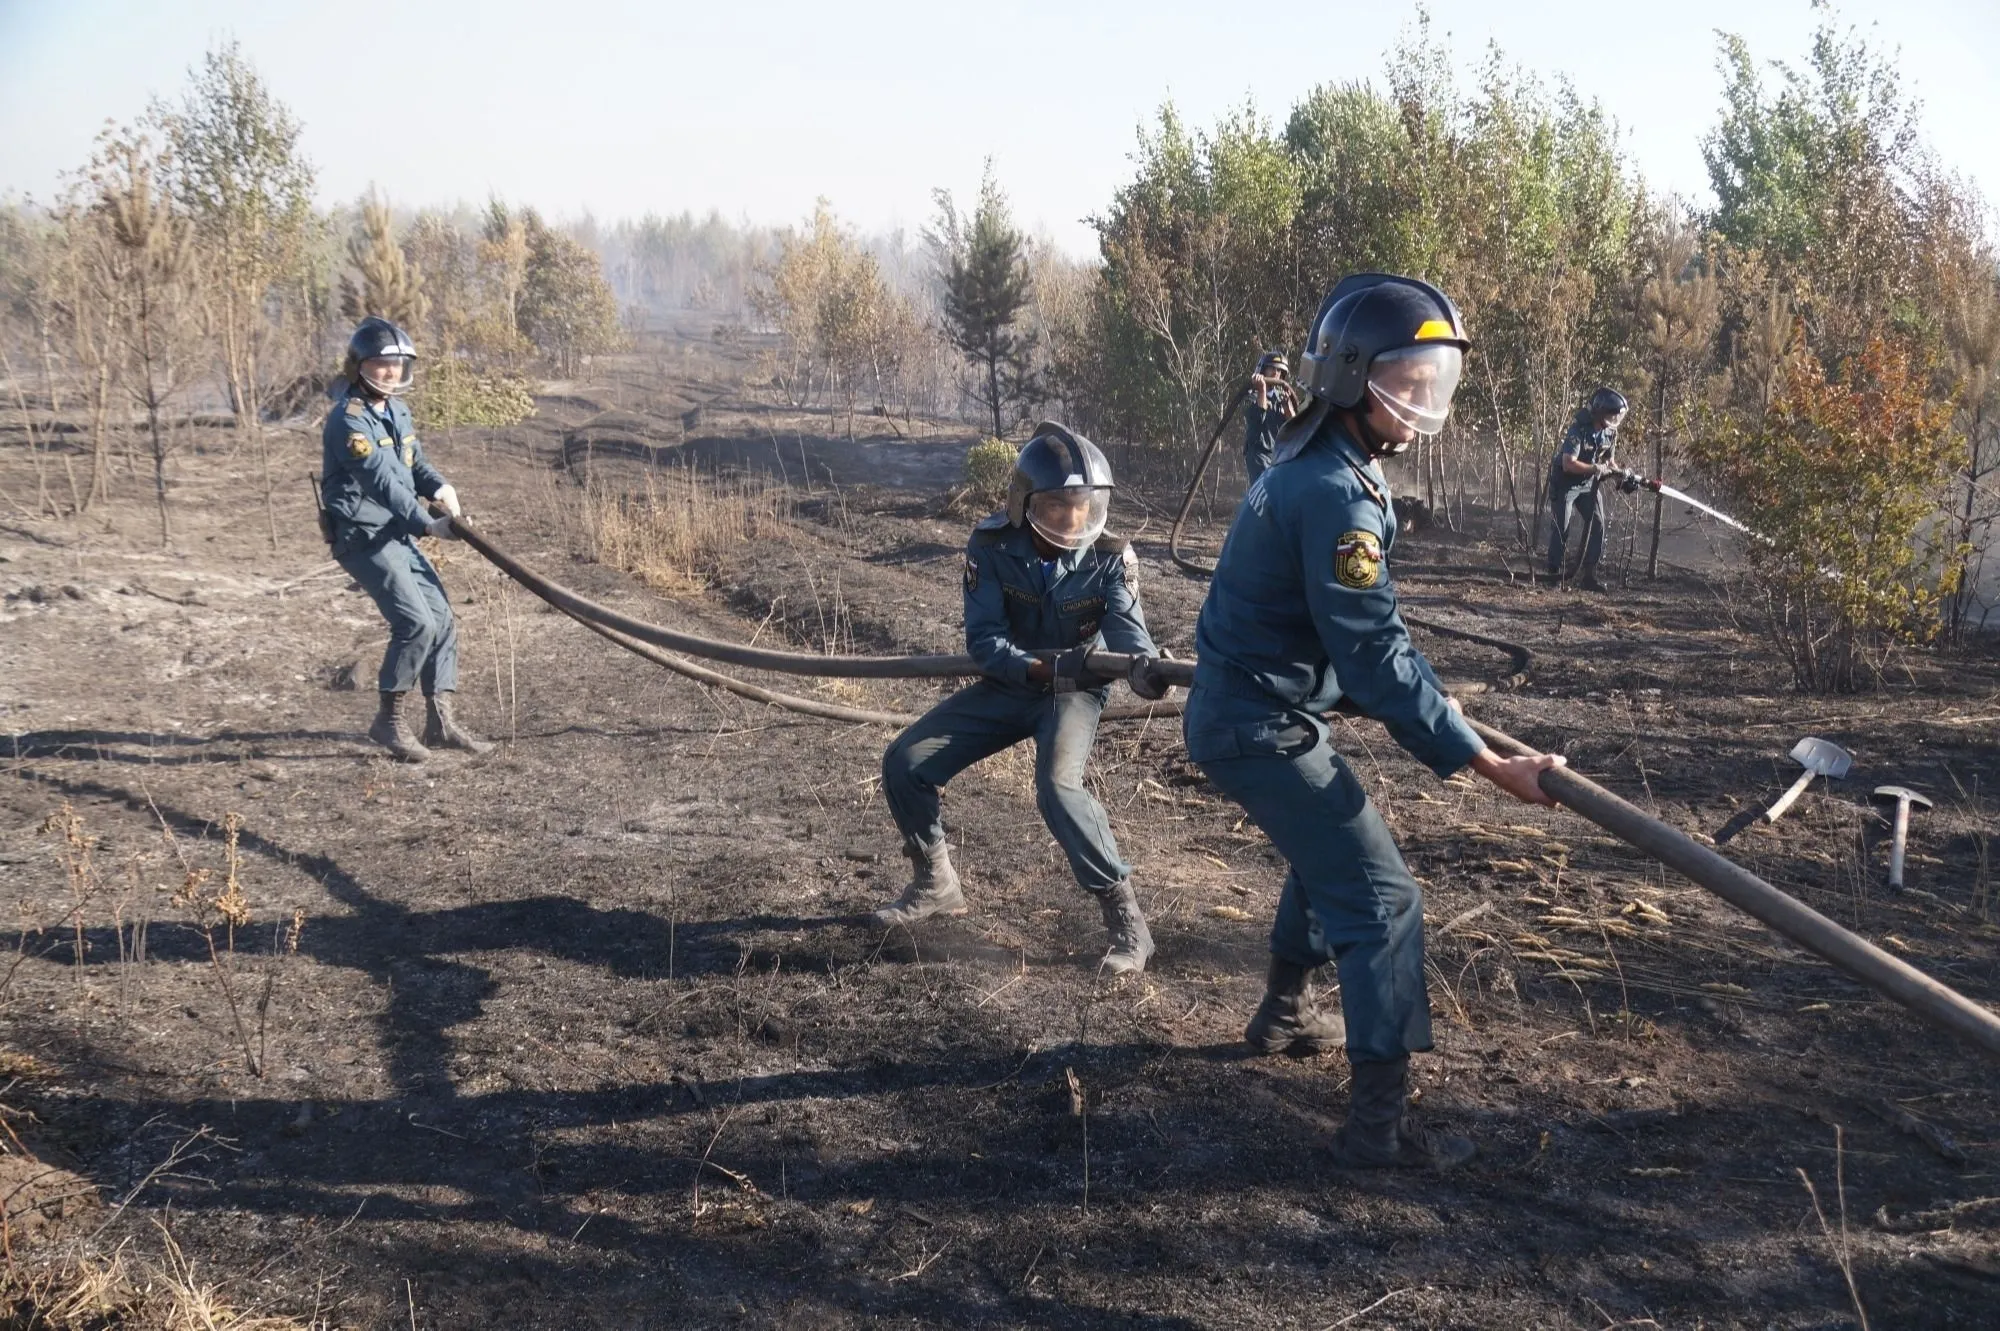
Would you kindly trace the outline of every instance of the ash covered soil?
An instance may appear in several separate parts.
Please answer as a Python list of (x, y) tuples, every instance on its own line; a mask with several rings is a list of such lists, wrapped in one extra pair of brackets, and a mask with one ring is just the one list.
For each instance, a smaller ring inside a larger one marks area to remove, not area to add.
[[(216, 430), (178, 464), (176, 552), (162, 552), (142, 475), (83, 520), (0, 519), (0, 866), (18, 952), (0, 960), (0, 1104), (34, 1156), (95, 1188), (10, 1220), (25, 1264), (83, 1235), (155, 1241), (157, 1220), (237, 1305), (351, 1326), (1759, 1327), (1852, 1325), (1842, 1252), (1875, 1326), (2000, 1326), (2000, 1081), (1978, 1057), (1574, 816), (1512, 804), (1481, 783), (1435, 781), (1367, 722), (1335, 731), (1426, 886), (1438, 1052), (1418, 1061), (1424, 1109), (1483, 1148), (1452, 1176), (1341, 1173), (1323, 1151), (1345, 1104), (1345, 1063), (1244, 1058), (1281, 871), (1262, 837), (1184, 761), (1174, 720), (1106, 725), (1092, 767), (1160, 944), (1142, 978), (1100, 980), (1101, 927), (1036, 815), (1025, 749), (959, 777), (945, 805), (974, 912), (881, 939), (855, 923), (904, 881), (875, 773), (890, 731), (816, 721), (704, 689), (623, 653), (510, 586), (463, 545), (441, 551), (464, 637), (461, 714), (505, 745), (490, 757), (399, 767), (363, 741), (384, 630), (369, 603), (323, 560), (303, 484), (284, 486), (273, 553), (249, 450)], [(1534, 680), (1471, 707), (1684, 830), (1710, 833), (1790, 782), (1792, 742), (1816, 733), (1851, 750), (1855, 771), (1728, 849), (1755, 872), (1986, 1004), (2000, 1003), (2000, 916), (1988, 851), (2000, 781), (2000, 669), (1989, 659), (1907, 657), (1881, 692), (1831, 700), (1794, 695), (1745, 605), (1685, 570), (1601, 597), (1510, 582), (1499, 549), (1435, 529), (1398, 545), (1399, 581), (1414, 611), (1535, 649)], [(862, 652), (958, 650), (958, 561), (970, 515), (941, 513), (969, 434), (861, 416), (860, 435), (689, 381), (649, 399), (669, 363), (631, 358), (621, 379), (562, 386), (524, 426), (426, 438), (485, 532), (554, 577), (631, 613), (713, 636)], [(757, 508), (757, 520), (691, 572), (593, 562), (585, 507), (647, 489)], [(1186, 655), (1202, 590), (1165, 555), (1166, 486), (1114, 506), (1142, 556), (1141, 591), (1158, 638)], [(1883, 891), (1884, 837), (1865, 792), (1893, 781), (1938, 798), (1913, 827), (1909, 894)], [(175, 897), (194, 870), (211, 896), (228, 882), (231, 821), (248, 924), (202, 930)], [(840, 702), (916, 711), (940, 695), (930, 685), (758, 680)], [(1447, 676), (1490, 678), (1503, 659), (1486, 647), (1419, 636)], [(34, 462), (17, 427), (0, 438), (0, 484), (19, 502), (34, 494)], [(47, 819), (72, 808), (92, 865), (73, 875)], [(316, 464), (316, 435), (302, 426), (275, 437), (284, 476)], [(1192, 544), (1219, 543), (1226, 504)], [(585, 457), (564, 442), (597, 420)]]

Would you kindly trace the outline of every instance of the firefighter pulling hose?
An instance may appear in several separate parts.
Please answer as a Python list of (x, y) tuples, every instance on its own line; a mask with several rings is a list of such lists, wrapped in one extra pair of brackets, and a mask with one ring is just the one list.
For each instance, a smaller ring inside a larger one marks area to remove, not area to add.
[[(1555, 802), (1665, 864), (1924, 1019), (2000, 1059), (2000, 1017), (1865, 940), (1573, 770), (1558, 768), (1540, 774), (1539, 787)], [(698, 657), (789, 674), (882, 678), (947, 678), (980, 673), (969, 656), (831, 657), (763, 650), (682, 633), (616, 613), (533, 571), (462, 518), (452, 518), (449, 533), (463, 540), (532, 593), (626, 649), (666, 665), (664, 646)], [(1090, 674), (1105, 679), (1128, 677), (1135, 657), (1093, 650), (1085, 658)], [(1470, 727), (1496, 754), (1521, 755), (1532, 751), (1506, 733), (1468, 717)], [(695, 666), (692, 677), (785, 706), (785, 697)], [(806, 699), (795, 699), (831, 719), (901, 725), (903, 716), (859, 713)], [(1152, 666), (1162, 681), (1183, 688), (1193, 683), (1194, 662), (1157, 659)], [(1482, 688), (1456, 685), (1454, 693), (1469, 696)]]

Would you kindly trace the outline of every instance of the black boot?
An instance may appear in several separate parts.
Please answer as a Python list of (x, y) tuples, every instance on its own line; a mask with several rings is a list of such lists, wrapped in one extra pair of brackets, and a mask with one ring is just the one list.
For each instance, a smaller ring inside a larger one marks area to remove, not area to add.
[(403, 706), (408, 694), (403, 692), (381, 691), (378, 713), (368, 732), (368, 738), (387, 748), (396, 759), (408, 762), (424, 762), (432, 755), (410, 730), (403, 712)]
[(422, 742), (429, 747), (457, 749), (477, 755), (490, 752), (494, 746), (489, 742), (481, 740), (458, 724), (453, 711), (453, 694), (448, 689), (426, 696), (427, 722)]
[(961, 917), (968, 909), (958, 877), (950, 860), (946, 843), (941, 839), (934, 846), (912, 840), (905, 844), (904, 853), (913, 863), (913, 879), (897, 901), (872, 913), (870, 921), (882, 929), (908, 925), (937, 914)]
[(1110, 947), (1100, 964), (1101, 970), (1113, 976), (1142, 971), (1155, 949), (1148, 926), (1140, 909), (1130, 880), (1126, 879), (1098, 894), (1103, 922), (1110, 934)]
[(1265, 997), (1245, 1030), (1246, 1042), (1263, 1054), (1285, 1053), (1298, 1058), (1341, 1049), (1345, 1043), (1345, 1021), (1337, 1015), (1321, 1012), (1312, 1002), (1311, 969), (1272, 956)]
[(1477, 1147), (1468, 1139), (1433, 1131), (1408, 1110), (1408, 1057), (1392, 1062), (1353, 1063), (1350, 1111), (1335, 1137), (1332, 1154), (1339, 1165), (1357, 1168), (1430, 1168), (1442, 1171), (1462, 1164), (1474, 1157)]

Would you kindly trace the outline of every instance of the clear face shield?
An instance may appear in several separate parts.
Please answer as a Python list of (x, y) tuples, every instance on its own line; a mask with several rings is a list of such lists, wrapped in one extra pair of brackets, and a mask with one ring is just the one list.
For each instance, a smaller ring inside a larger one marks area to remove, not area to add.
[(1077, 550), (1089, 545), (1102, 534), (1108, 517), (1109, 489), (1101, 487), (1080, 487), (1037, 492), (1029, 497), (1027, 517), (1031, 528), (1050, 544), (1064, 550)]
[(414, 357), (395, 355), (369, 358), (359, 364), (359, 374), (366, 387), (375, 393), (384, 397), (397, 395), (408, 391), (412, 384), (414, 372)]
[(1449, 416), (1451, 403), (1462, 374), (1463, 352), (1458, 346), (1442, 344), (1417, 345), (1379, 354), (1370, 365), (1367, 390), (1393, 420), (1421, 437), (1439, 434)]

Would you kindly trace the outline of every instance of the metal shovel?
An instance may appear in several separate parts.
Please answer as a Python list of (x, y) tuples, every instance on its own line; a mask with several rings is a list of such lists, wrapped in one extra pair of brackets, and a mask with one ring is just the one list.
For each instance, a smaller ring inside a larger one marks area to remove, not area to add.
[(1775, 822), (1794, 804), (1815, 777), (1824, 775), (1830, 779), (1841, 779), (1850, 769), (1853, 759), (1848, 752), (1831, 742), (1815, 737), (1808, 737), (1799, 741), (1791, 751), (1792, 758), (1806, 769), (1779, 798), (1759, 815), (1747, 818), (1741, 815), (1715, 837), (1716, 844), (1723, 844), (1751, 821)]

